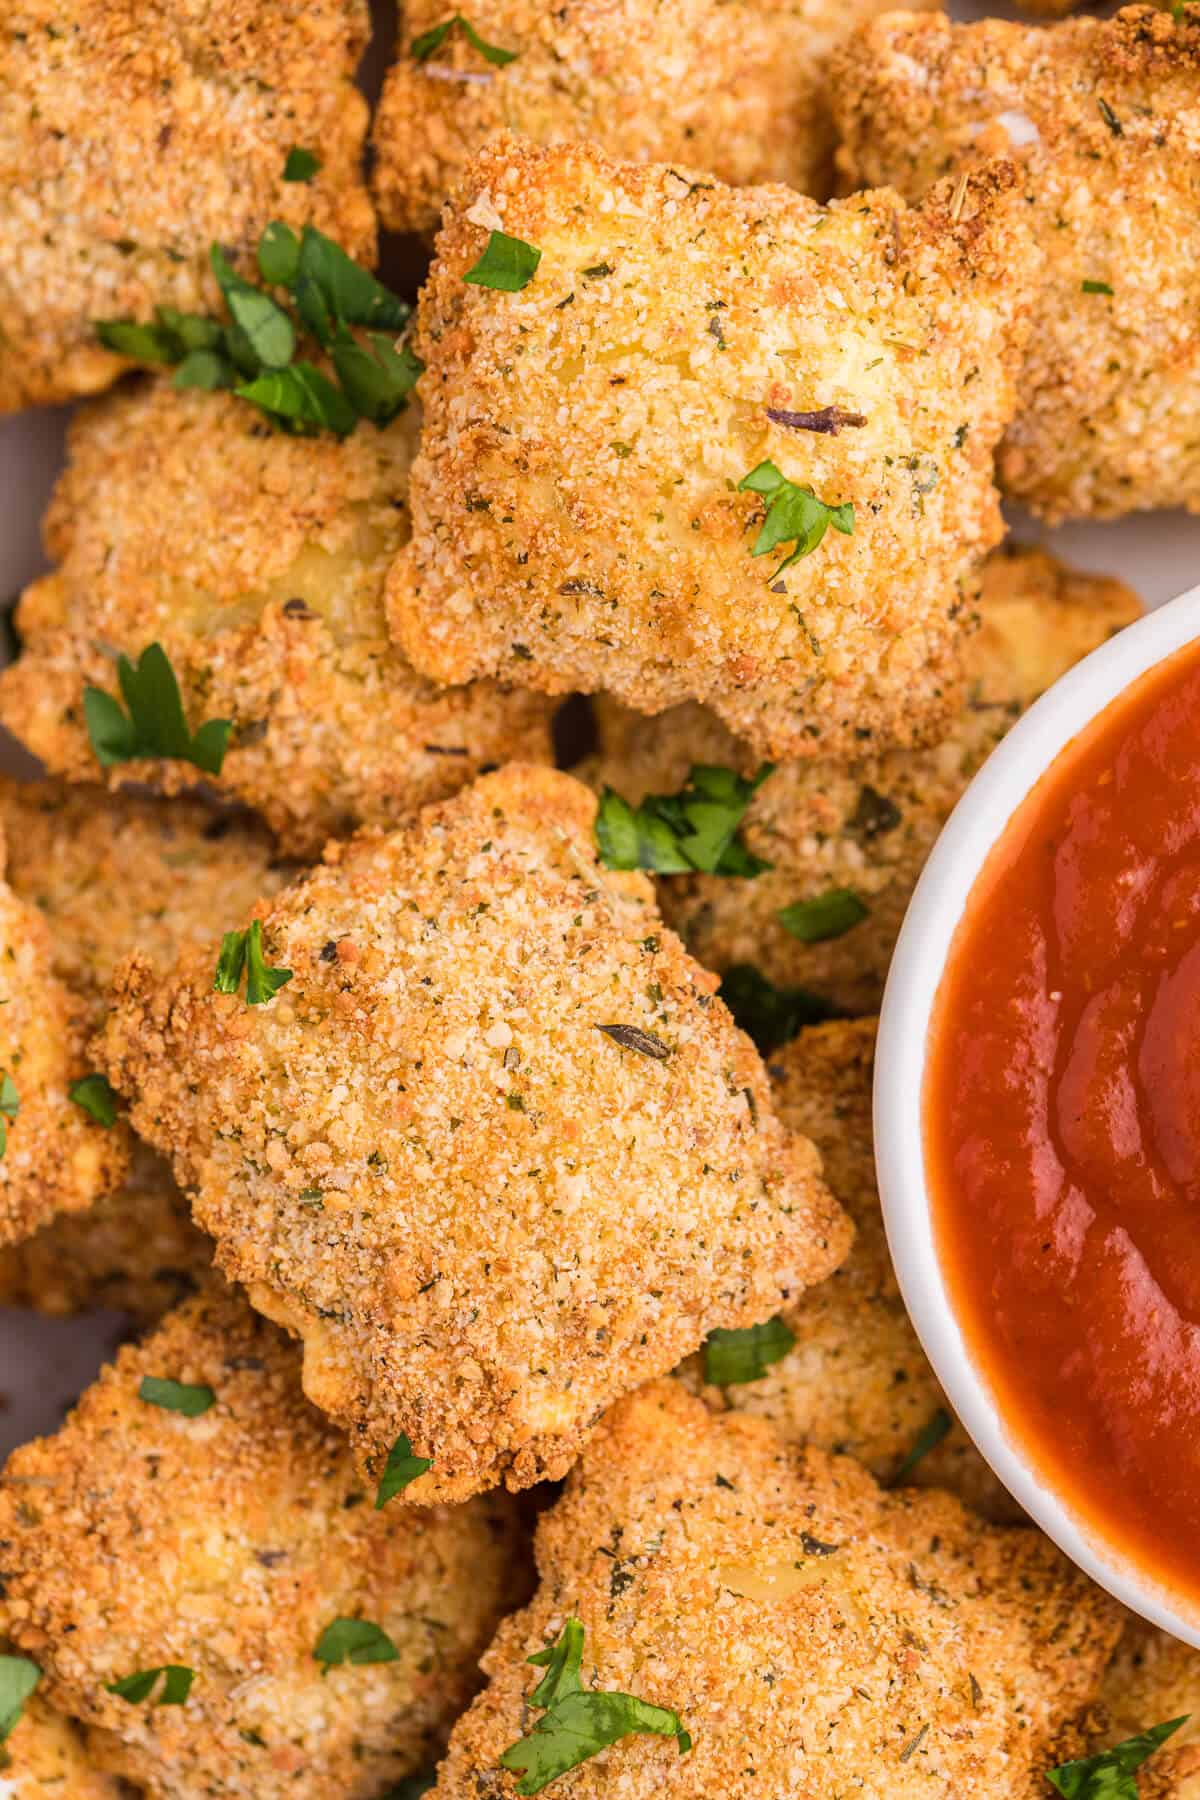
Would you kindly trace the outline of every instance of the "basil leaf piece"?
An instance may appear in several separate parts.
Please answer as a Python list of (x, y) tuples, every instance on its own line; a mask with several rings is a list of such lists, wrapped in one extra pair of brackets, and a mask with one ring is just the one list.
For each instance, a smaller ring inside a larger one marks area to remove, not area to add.
[(897, 1485), (947, 1436), (953, 1425), (952, 1415), (944, 1408), (938, 1408), (917, 1436), (909, 1450), (884, 1485), (891, 1486)]
[(92, 322), (100, 343), (117, 354), (145, 363), (170, 364), (178, 360), (177, 349), (169, 333), (159, 327), (130, 320), (101, 320)]
[(311, 226), (304, 226), (301, 239), (296, 280), (307, 277), (320, 292), (332, 317), (348, 324), (355, 324), (398, 333), (408, 322), (412, 308), (356, 263), (332, 240)]
[(1046, 1773), (1046, 1780), (1067, 1800), (1137, 1800), (1139, 1789), (1134, 1774), (1162, 1744), (1188, 1721), (1190, 1713), (1158, 1725), (1090, 1758), (1072, 1761)]
[(539, 249), (500, 231), (492, 230), (482, 255), (463, 277), (465, 283), (507, 292), (520, 291), (532, 281), (543, 254)]
[(704, 1343), (704, 1372), (707, 1383), (724, 1386), (744, 1384), (760, 1379), (771, 1365), (783, 1359), (795, 1345), (795, 1336), (780, 1317), (776, 1316), (764, 1323), (741, 1329), (714, 1329)]
[(144, 1377), (139, 1386), (139, 1398), (155, 1407), (191, 1418), (199, 1417), (215, 1405), (215, 1392), (207, 1385), (182, 1383), (169, 1378)]
[(460, 13), (456, 14), (414, 39), (410, 46), (410, 53), (419, 63), (428, 60), (443, 44), (453, 29), (460, 30), (470, 46), (496, 67), (502, 67), (515, 60), (518, 54), (486, 42)]
[(405, 407), (424, 366), (406, 344), (397, 350), (394, 340), (384, 333), (367, 333), (370, 349), (364, 348), (342, 326), (332, 348), (332, 360), (344, 393), (358, 414), (381, 427), (391, 422)]
[(26, 1657), (15, 1655), (0, 1655), (0, 1744), (5, 1741), (21, 1718), (25, 1702), (37, 1688), (41, 1678), (41, 1671), (38, 1665)]
[(577, 1618), (568, 1618), (558, 1643), (528, 1658), (529, 1663), (549, 1669), (529, 1697), (530, 1704), (547, 1708), (529, 1734), (507, 1748), (499, 1759), (502, 1768), (521, 1774), (515, 1792), (523, 1796), (535, 1795), (560, 1776), (626, 1736), (640, 1733), (675, 1737), (681, 1756), (692, 1748), (692, 1740), (675, 1712), (621, 1692), (584, 1689), (579, 1679), (583, 1644), (583, 1626)]
[(73, 1082), (68, 1089), (68, 1098), (76, 1104), (98, 1124), (107, 1129), (112, 1127), (117, 1117), (117, 1097), (106, 1077), (100, 1073), (92, 1073)]
[(774, 463), (768, 460), (759, 464), (738, 483), (738, 491), (751, 491), (767, 499), (766, 517), (750, 554), (755, 557), (768, 554), (787, 542), (793, 542), (794, 548), (770, 578), (775, 581), (789, 566), (816, 550), (830, 525), (845, 535), (854, 535), (854, 511), (852, 503), (847, 502), (832, 506), (817, 498), (811, 488), (798, 486), (785, 478)]
[(213, 245), (210, 251), (210, 263), (234, 322), (242, 331), (260, 365), (267, 370), (284, 368), (290, 363), (296, 347), (295, 329), (289, 317), (271, 297), (241, 278), (232, 270), (219, 246)]
[(213, 991), (229, 994), (237, 994), (244, 970), (246, 977), (246, 1001), (248, 1005), (264, 1005), (293, 978), (293, 971), (283, 967), (271, 967), (266, 964), (263, 948), (261, 921), (256, 919), (245, 930), (226, 932), (223, 937), (214, 976)]
[(187, 1701), (195, 1675), (194, 1670), (182, 1665), (163, 1665), (149, 1670), (136, 1672), (106, 1686), (106, 1691), (114, 1694), (132, 1704), (140, 1704), (149, 1698), (161, 1676), (166, 1678), (155, 1705), (182, 1705)]
[(636, 809), (608, 786), (603, 790), (596, 815), (595, 834), (601, 860), (609, 869), (645, 869), (660, 873), (702, 872), (750, 879), (772, 866), (746, 848), (737, 835), (752, 797), (771, 774), (775, 765), (767, 763), (749, 781), (722, 765), (692, 765), (685, 786), (675, 795), (647, 795)]
[(162, 645), (155, 642), (142, 651), (136, 666), (121, 654), (117, 667), (119, 685), (129, 711), (127, 716), (115, 698), (103, 690), (88, 686), (84, 694), (84, 711), (92, 747), (102, 767), (137, 759), (172, 759), (190, 762), (206, 773), (220, 774), (232, 724), (227, 720), (210, 720), (193, 735), (188, 730), (177, 679)]
[(389, 1452), (375, 1501), (375, 1509), (380, 1510), (387, 1502), (426, 1472), (433, 1466), (433, 1459), (416, 1456), (407, 1433), (400, 1433)]
[(803, 901), (795, 902), (776, 913), (778, 920), (790, 934), (805, 943), (817, 943), (842, 936), (869, 916), (869, 908), (852, 889), (837, 888)]
[(298, 276), (300, 256), (300, 238), (282, 221), (273, 221), (265, 229), (260, 239), (257, 252), (257, 263), (263, 279), (270, 285), (291, 287)]
[(373, 1622), (339, 1616), (323, 1632), (312, 1654), (322, 1665), (323, 1676), (332, 1667), (348, 1662), (357, 1665), (389, 1662), (397, 1659), (398, 1653), (392, 1640)]
[(283, 181), (290, 183), (308, 183), (322, 168), (322, 160), (310, 150), (294, 147), (288, 152), (283, 171)]
[(723, 973), (719, 992), (739, 1028), (749, 1035), (761, 1053), (766, 1055), (797, 1035), (804, 1027), (823, 1022), (833, 1016), (832, 1004), (824, 997), (804, 988), (780, 988), (771, 983), (754, 964), (733, 964)]
[(297, 362), (284, 369), (272, 370), (235, 389), (237, 396), (252, 402), (279, 424), (303, 433), (324, 427), (342, 438), (349, 435), (357, 423), (357, 414), (343, 393), (311, 363)]

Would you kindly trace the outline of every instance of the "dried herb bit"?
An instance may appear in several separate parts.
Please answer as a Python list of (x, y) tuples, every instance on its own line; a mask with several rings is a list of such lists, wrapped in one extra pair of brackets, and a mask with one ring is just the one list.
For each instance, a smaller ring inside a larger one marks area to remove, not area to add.
[(596, 1028), (621, 1046), (656, 1060), (667, 1060), (672, 1053), (670, 1047), (655, 1035), (633, 1026), (622, 1024), (598, 1024)]
[(84, 711), (91, 744), (98, 761), (105, 767), (137, 759), (171, 759), (189, 762), (206, 773), (220, 775), (232, 726), (229, 720), (215, 719), (204, 724), (193, 736), (188, 729), (177, 678), (162, 645), (156, 642), (144, 649), (135, 665), (123, 654), (117, 664), (118, 683), (129, 712), (127, 716), (114, 696), (90, 685), (84, 690)]
[(917, 1752), (927, 1735), (929, 1730), (928, 1723), (922, 1725), (918, 1732), (905, 1746), (900, 1752), (899, 1761), (904, 1764)]
[(117, 1114), (117, 1097), (106, 1077), (99, 1073), (92, 1073), (72, 1083), (68, 1090), (68, 1098), (80, 1107), (88, 1116), (105, 1129), (111, 1128), (115, 1122)]
[(407, 1433), (400, 1433), (389, 1452), (375, 1501), (375, 1509), (379, 1510), (390, 1500), (432, 1467), (432, 1459), (416, 1456)]
[(1190, 1713), (1158, 1725), (1090, 1758), (1073, 1761), (1046, 1772), (1046, 1780), (1067, 1800), (1137, 1800), (1139, 1790), (1135, 1773), (1161, 1745), (1188, 1721)]
[(866, 415), (846, 410), (837, 405), (832, 405), (810, 411), (792, 411), (783, 409), (767, 408), (767, 417), (772, 422), (788, 428), (805, 430), (837, 436), (843, 428), (852, 427), (857, 428), (867, 425)]
[(735, 964), (724, 972), (719, 995), (728, 1007), (737, 1025), (750, 1036), (761, 1053), (765, 1055), (793, 1038), (804, 1027), (824, 1021), (832, 1015), (832, 1007), (825, 998), (804, 988), (778, 988), (753, 964)]
[(21, 1718), (25, 1702), (32, 1694), (41, 1680), (41, 1670), (35, 1662), (22, 1656), (0, 1654), (0, 1743), (5, 1741)]
[(847, 830), (861, 841), (870, 841), (895, 829), (902, 821), (902, 812), (895, 802), (865, 783), (860, 792), (855, 810), (847, 822)]
[(463, 276), (464, 283), (507, 292), (521, 291), (532, 281), (541, 259), (541, 250), (505, 233), (492, 230), (482, 256)]
[(710, 1384), (722, 1386), (737, 1385), (760, 1380), (770, 1366), (782, 1360), (794, 1346), (795, 1336), (779, 1316), (744, 1329), (717, 1329), (710, 1333), (703, 1347), (705, 1380)]
[(417, 62), (425, 62), (440, 49), (452, 31), (458, 29), (471, 47), (495, 67), (503, 67), (515, 60), (519, 53), (486, 42), (459, 12), (413, 40), (409, 51)]
[(776, 917), (788, 932), (802, 942), (813, 943), (834, 939), (847, 933), (869, 916), (869, 908), (852, 889), (837, 888), (803, 901), (795, 902), (779, 911)]
[(7, 1071), (0, 1078), (0, 1157), (4, 1154), (7, 1148), (8, 1123), (17, 1119), (20, 1106), (19, 1094), (12, 1077)]
[(1087, 294), (1100, 294), (1112, 297), (1115, 291), (1109, 283), (1097, 280), (1083, 279), (1081, 286), (1083, 292)]
[(607, 867), (620, 870), (643, 869), (663, 873), (699, 872), (751, 878), (772, 866), (749, 851), (737, 835), (752, 797), (774, 769), (768, 762), (748, 781), (729, 768), (716, 765), (692, 765), (684, 788), (674, 795), (648, 795), (636, 809), (610, 788), (603, 789), (597, 813), (595, 831), (601, 862)]
[(1115, 136), (1120, 137), (1124, 135), (1123, 125), (1111, 106), (1103, 97), (1098, 97), (1097, 103), (1100, 114), (1111, 133)]
[(289, 152), (284, 165), (283, 180), (289, 183), (306, 183), (312, 180), (322, 167), (322, 160), (312, 152), (304, 148), (294, 147)]
[(798, 486), (785, 478), (773, 462), (768, 460), (759, 464), (738, 483), (738, 491), (751, 491), (767, 500), (766, 516), (751, 553), (754, 557), (769, 554), (786, 542), (793, 542), (794, 548), (771, 576), (772, 582), (794, 563), (810, 554), (818, 547), (830, 525), (845, 535), (854, 535), (854, 508), (849, 501), (832, 507), (816, 497), (810, 488)]
[(676, 1738), (681, 1756), (691, 1749), (692, 1741), (676, 1712), (616, 1691), (585, 1689), (579, 1680), (585, 1628), (577, 1618), (567, 1618), (558, 1642), (527, 1658), (528, 1662), (548, 1671), (529, 1696), (529, 1705), (546, 1709), (529, 1734), (507, 1748), (500, 1757), (500, 1766), (521, 1775), (514, 1792), (522, 1796), (534, 1796), (559, 1777), (630, 1734), (649, 1734)]
[(215, 1404), (216, 1396), (211, 1387), (201, 1384), (186, 1384), (168, 1378), (144, 1377), (139, 1387), (139, 1398), (153, 1406), (191, 1418), (198, 1417), (205, 1413)]
[(938, 1408), (917, 1436), (912, 1445), (886, 1484), (892, 1486), (900, 1484), (923, 1459), (938, 1446), (951, 1430), (953, 1421), (947, 1409)]
[(397, 1660), (398, 1652), (390, 1637), (377, 1625), (367, 1620), (338, 1617), (322, 1633), (313, 1652), (313, 1658), (322, 1664), (322, 1675), (326, 1674), (330, 1667), (348, 1663), (355, 1665), (383, 1663)]
[(140, 1704), (149, 1699), (160, 1678), (165, 1678), (154, 1706), (186, 1704), (195, 1675), (194, 1670), (182, 1665), (163, 1665), (144, 1671), (139, 1671), (106, 1685), (106, 1691), (114, 1694), (132, 1704)]
[(214, 991), (229, 994), (237, 994), (244, 969), (246, 973), (246, 1002), (250, 1005), (266, 1004), (293, 976), (293, 970), (266, 966), (263, 949), (261, 921), (255, 919), (246, 930), (224, 933), (214, 979)]

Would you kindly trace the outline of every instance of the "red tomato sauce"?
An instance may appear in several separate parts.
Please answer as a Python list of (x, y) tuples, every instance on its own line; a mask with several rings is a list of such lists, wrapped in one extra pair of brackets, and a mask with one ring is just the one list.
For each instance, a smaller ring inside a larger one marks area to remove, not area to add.
[(1058, 1494), (1135, 1565), (1200, 1604), (1200, 644), (1198, 640), (1143, 677), (1067, 747), (1015, 815), (986, 863), (955, 938), (934, 1010), (923, 1099), (925, 1152), (940, 1258), (972, 1354), (1011, 1431)]

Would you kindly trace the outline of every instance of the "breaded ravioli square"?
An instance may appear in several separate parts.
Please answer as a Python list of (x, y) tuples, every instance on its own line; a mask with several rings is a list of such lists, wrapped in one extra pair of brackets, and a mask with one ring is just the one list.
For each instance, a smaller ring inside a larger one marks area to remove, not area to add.
[(820, 0), (683, 0), (667, 8), (649, 0), (473, 0), (467, 21), (481, 48), (438, 0), (407, 0), (397, 50), (374, 120), (372, 190), (385, 227), (428, 234), (439, 222), (442, 206), (470, 158), (490, 138), (507, 129), (540, 145), (586, 139), (626, 161), (685, 162), (734, 185), (780, 181), (807, 193), (829, 193), (834, 139), (825, 91), (828, 54), (856, 22), (884, 10), (884, 0), (854, 0), (849, 8)]
[(6, 1800), (134, 1800), (135, 1791), (119, 1778), (91, 1765), (84, 1732), (77, 1722), (57, 1712), (36, 1697), (26, 1704), (19, 1722), (4, 1741), (4, 1761), (0, 1782)]
[(843, 1800), (852, 1793), (873, 1800), (1036, 1800), (1050, 1744), (1094, 1693), (1119, 1626), (1118, 1609), (1037, 1532), (990, 1527), (946, 1494), (913, 1490), (884, 1493), (855, 1461), (787, 1444), (763, 1421), (711, 1415), (675, 1383), (655, 1383), (616, 1405), (605, 1418), (556, 1507), (539, 1522), (536, 1549), (541, 1586), (529, 1608), (504, 1623), (483, 1663), (491, 1683), (455, 1729), (433, 1793), (437, 1800), (497, 1800), (524, 1791), (499, 1758), (539, 1722), (528, 1658), (559, 1639), (569, 1616), (584, 1626), (581, 1679), (585, 1692), (616, 1690), (675, 1713), (693, 1742), (685, 1755), (671, 1736), (627, 1736), (554, 1782), (555, 1800), (664, 1796), (672, 1800)]
[[(0, 678), (0, 717), (53, 772), (77, 781), (150, 782), (174, 792), (200, 780), (262, 812), (289, 853), (315, 857), (326, 838), (365, 823), (391, 823), (414, 806), (450, 794), (488, 766), (511, 758), (550, 759), (548, 703), (529, 693), (504, 694), (491, 683), (443, 692), (417, 676), (389, 642), (384, 606), (386, 568), (408, 535), (407, 477), (417, 438), (416, 414), (405, 414), (384, 431), (363, 424), (347, 439), (290, 437), (230, 395), (176, 391), (168, 381), (143, 380), (82, 410), (72, 425), (67, 464), (44, 523), (47, 548), (58, 567), (27, 590), (17, 611), (24, 652)], [(219, 778), (180, 761), (133, 760), (102, 768), (89, 737), (82, 700), (88, 684), (117, 694), (117, 655), (134, 662), (154, 642), (162, 644), (177, 679), (191, 730), (219, 717), (233, 725)]]
[[(767, 867), (753, 879), (701, 873), (658, 876), (658, 900), (664, 916), (703, 965), (718, 972), (749, 963), (779, 987), (808, 989), (842, 1012), (859, 1013), (877, 1008), (897, 935), (916, 881), (939, 832), (976, 770), (1020, 714), (1069, 667), (1140, 613), (1140, 602), (1123, 582), (1073, 571), (1040, 550), (1008, 546), (990, 556), (983, 571), (979, 629), (965, 641), (966, 695), (944, 739), (936, 746), (780, 765), (752, 795), (740, 839)], [(597, 703), (598, 751), (578, 773), (598, 788), (608, 786), (635, 806), (648, 794), (673, 794), (685, 787), (692, 765), (718, 765), (752, 777), (759, 759), (707, 710), (690, 704), (649, 720), (603, 698)], [(843, 918), (822, 928), (816, 912), (831, 892), (853, 896)]]
[[(254, 0), (7, 0), (0, 37), (0, 413), (67, 399), (107, 387), (126, 365), (98, 343), (96, 320), (150, 318), (156, 305), (211, 313), (219, 296), (207, 262), (211, 244), (221, 243), (244, 273), (251, 272), (257, 239), (272, 219), (317, 226), (357, 257), (374, 254), (374, 217), (359, 169), (368, 111), (352, 80), (370, 31), (366, 0), (278, 0), (267, 9)], [(287, 158), (294, 147), (312, 152), (319, 166), (309, 181), (285, 180)]]
[(1138, 1772), (1138, 1800), (1200, 1800), (1200, 1651), (1139, 1618), (1130, 1615), (1102, 1685), (1095, 1717), (1095, 1727), (1088, 1751), (1093, 1755), (1162, 1723), (1188, 1715), (1188, 1720)]
[(140, 1132), (172, 1159), (225, 1273), (245, 1284), (254, 1304), (302, 1338), (306, 1393), (351, 1432), (363, 1463), (375, 1476), (401, 1433), (433, 1467), (405, 1492), (412, 1501), (456, 1500), (503, 1480), (515, 1488), (564, 1473), (606, 1404), (694, 1350), (712, 1328), (750, 1325), (829, 1272), (849, 1248), (850, 1226), (821, 1183), (812, 1145), (781, 1130), (760, 1058), (714, 995), (716, 984), (661, 924), (646, 877), (602, 870), (592, 837), (595, 797), (571, 776), (511, 765), (388, 836), (364, 834), (260, 911), (263, 961), (292, 978), (264, 1005), (214, 991), (214, 953), (184, 953), (170, 971), (133, 958), (118, 976), (102, 1054)]
[[(495, 674), (548, 692), (605, 690), (642, 712), (700, 699), (759, 752), (779, 759), (850, 750), (869, 740), (924, 741), (948, 724), (960, 690), (959, 642), (970, 616), (977, 560), (1002, 534), (992, 475), (993, 447), (1009, 418), (1037, 260), (1003, 166), (938, 190), (918, 212), (882, 191), (824, 207), (780, 187), (732, 189), (691, 170), (614, 162), (586, 144), (543, 150), (505, 138), (489, 145), (465, 172), (449, 208), (418, 314), (425, 430), (411, 480), (414, 532), (389, 575), (390, 620), (399, 644), (420, 671), (444, 682)], [(527, 275), (530, 258), (496, 243), (497, 231), (541, 255), (518, 292), (478, 283), (508, 257)]]
[[(201, 1295), (176, 1311), (139, 1348), (126, 1348), (88, 1391), (58, 1434), (23, 1446), (11, 1457), (0, 1487), (0, 1535), (5, 1539), (5, 1630), (43, 1670), (42, 1695), (86, 1725), (94, 1766), (131, 1779), (153, 1800), (193, 1800), (200, 1794), (252, 1800), (372, 1800), (434, 1759), (450, 1725), (477, 1685), (475, 1661), (502, 1614), (528, 1594), (525, 1532), (514, 1501), (496, 1494), (453, 1510), (376, 1507), (354, 1472), (348, 1445), (302, 1397), (296, 1348), (233, 1295)], [(130, 1675), (174, 1668), (192, 1672), (184, 1703), (113, 1693)], [(364, 1626), (375, 1627), (374, 1655), (346, 1656)], [(340, 1621), (341, 1650), (326, 1635)], [(180, 1387), (193, 1411), (180, 1411)]]
[(1112, 517), (1143, 508), (1200, 505), (1200, 227), (1200, 5), (1168, 9), (1128, 6), (1113, 18), (1077, 18), (1046, 29), (993, 19), (954, 25), (944, 14), (894, 13), (854, 34), (833, 56), (832, 84), (844, 175), (851, 185), (889, 181), (912, 200), (941, 177), (961, 177), (999, 155), (1017, 162), (1027, 217), (1045, 254), (1045, 271), (1020, 382), (1020, 407), (999, 451), (998, 474), (1004, 488), (1050, 522), (1069, 517)]

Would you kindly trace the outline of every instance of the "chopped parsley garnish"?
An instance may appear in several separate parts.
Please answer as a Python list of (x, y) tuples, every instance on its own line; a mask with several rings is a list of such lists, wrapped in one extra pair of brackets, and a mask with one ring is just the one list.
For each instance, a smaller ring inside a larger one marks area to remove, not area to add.
[(198, 1417), (207, 1412), (215, 1403), (216, 1395), (208, 1385), (182, 1383), (168, 1378), (144, 1377), (139, 1387), (139, 1398), (151, 1405), (192, 1418)]
[(1087, 294), (1099, 294), (1112, 297), (1115, 292), (1109, 283), (1099, 280), (1085, 279), (1082, 282), (1082, 291)]
[(185, 719), (178, 680), (162, 645), (156, 642), (145, 648), (134, 665), (123, 653), (117, 663), (118, 683), (128, 709), (127, 715), (116, 698), (105, 691), (88, 685), (84, 692), (84, 713), (93, 750), (102, 767), (140, 759), (171, 759), (189, 762), (206, 773), (220, 775), (232, 726), (230, 720), (210, 720), (192, 735)]
[(296, 332), (291, 318), (270, 296), (236, 274), (229, 265), (221, 249), (214, 244), (210, 252), (210, 264), (235, 325), (241, 335), (239, 344), (264, 369), (283, 369), (292, 359), (296, 346)]
[(379, 1510), (391, 1499), (431, 1468), (433, 1459), (416, 1456), (407, 1433), (400, 1433), (389, 1452), (375, 1501), (375, 1509)]
[(314, 153), (304, 148), (294, 147), (289, 152), (284, 165), (283, 180), (289, 183), (306, 183), (312, 180), (322, 167), (322, 160)]
[(753, 877), (772, 866), (749, 851), (737, 836), (752, 797), (774, 769), (768, 762), (749, 781), (731, 769), (716, 765), (692, 765), (685, 786), (675, 795), (648, 795), (636, 809), (608, 786), (602, 791), (594, 830), (602, 864), (617, 870), (645, 869), (665, 874), (697, 871), (728, 876)]
[(555, 1779), (631, 1733), (675, 1737), (681, 1756), (691, 1749), (692, 1741), (676, 1712), (616, 1691), (585, 1689), (579, 1680), (585, 1628), (577, 1618), (569, 1617), (557, 1643), (527, 1658), (530, 1664), (548, 1669), (528, 1698), (529, 1705), (546, 1709), (529, 1734), (507, 1748), (499, 1758), (501, 1766), (520, 1775), (515, 1792), (523, 1797), (537, 1794)]
[(595, 1027), (618, 1044), (639, 1054), (657, 1060), (667, 1060), (671, 1054), (671, 1048), (654, 1034), (631, 1025), (615, 1024), (599, 1024)]
[(41, 1680), (41, 1671), (38, 1665), (30, 1659), (15, 1655), (0, 1655), (0, 1743), (5, 1741), (21, 1718), (25, 1702), (32, 1694)]
[(485, 41), (461, 13), (455, 14), (413, 40), (409, 51), (417, 62), (425, 62), (440, 49), (452, 31), (459, 30), (470, 46), (494, 66), (502, 68), (517, 58), (518, 52), (507, 50)]
[(795, 1037), (802, 1028), (829, 1019), (833, 1008), (825, 998), (804, 988), (781, 988), (774, 985), (753, 964), (735, 964), (725, 971), (721, 980), (720, 997), (728, 1007), (737, 1025), (750, 1036), (762, 1054), (766, 1054)]
[(815, 943), (840, 937), (869, 917), (869, 908), (852, 889), (837, 888), (803, 901), (795, 902), (777, 912), (777, 919), (791, 935), (806, 943)]
[(500, 231), (492, 230), (480, 259), (462, 276), (465, 283), (508, 292), (521, 291), (532, 280), (540, 262), (542, 253), (539, 249)]
[(72, 1083), (68, 1090), (68, 1098), (76, 1104), (98, 1124), (107, 1129), (115, 1123), (117, 1112), (117, 1097), (106, 1077), (99, 1073), (92, 1073)]
[(288, 968), (267, 966), (264, 958), (261, 921), (255, 919), (247, 929), (224, 933), (214, 978), (214, 991), (229, 994), (237, 994), (244, 970), (246, 974), (246, 1002), (250, 1005), (266, 1004), (294, 975)]
[(1137, 1800), (1139, 1790), (1135, 1773), (1161, 1745), (1188, 1721), (1190, 1713), (1158, 1725), (1092, 1757), (1072, 1761), (1046, 1773), (1046, 1780), (1067, 1800)]
[(714, 1329), (704, 1343), (704, 1379), (713, 1385), (727, 1386), (752, 1382), (761, 1378), (769, 1367), (785, 1358), (796, 1342), (794, 1335), (780, 1317), (776, 1316), (764, 1323), (741, 1329)]
[(751, 491), (767, 500), (766, 516), (751, 552), (754, 557), (769, 554), (790, 541), (795, 546), (775, 571), (771, 579), (776, 579), (791, 565), (810, 554), (818, 547), (830, 525), (845, 535), (854, 535), (854, 508), (850, 501), (833, 506), (817, 498), (810, 488), (799, 486), (785, 478), (774, 463), (768, 460), (759, 464), (738, 483), (738, 491)]
[(12, 1077), (7, 1071), (0, 1078), (0, 1157), (4, 1154), (7, 1148), (7, 1123), (17, 1118), (20, 1106), (19, 1094)]
[(946, 1408), (938, 1408), (918, 1434), (911, 1447), (885, 1485), (897, 1485), (931, 1452), (940, 1444), (952, 1428), (953, 1420)]
[(187, 1700), (196, 1674), (192, 1669), (181, 1665), (163, 1665), (144, 1671), (138, 1671), (107, 1685), (105, 1689), (132, 1704), (140, 1704), (149, 1698), (160, 1678), (165, 1678), (155, 1705), (183, 1705)]
[(390, 1662), (397, 1659), (398, 1652), (390, 1637), (377, 1625), (367, 1620), (338, 1617), (323, 1631), (312, 1654), (322, 1665), (322, 1675), (331, 1667), (346, 1663), (361, 1665)]

